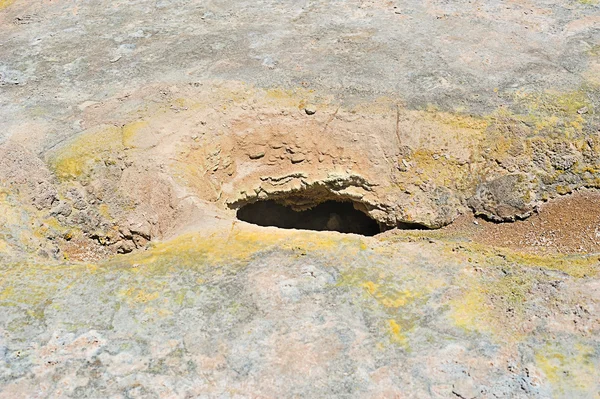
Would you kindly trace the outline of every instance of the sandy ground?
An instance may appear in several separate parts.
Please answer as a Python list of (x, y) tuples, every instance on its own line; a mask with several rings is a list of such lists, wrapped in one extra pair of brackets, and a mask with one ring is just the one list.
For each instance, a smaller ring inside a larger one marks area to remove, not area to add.
[(504, 223), (495, 223), (470, 216), (461, 217), (452, 225), (444, 230), (450, 233), (463, 234), (475, 242), (493, 246), (502, 247), (539, 254), (592, 254), (600, 252), (600, 194), (594, 191), (582, 190), (573, 194), (564, 196), (540, 206), (537, 213), (527, 219), (508, 224)]

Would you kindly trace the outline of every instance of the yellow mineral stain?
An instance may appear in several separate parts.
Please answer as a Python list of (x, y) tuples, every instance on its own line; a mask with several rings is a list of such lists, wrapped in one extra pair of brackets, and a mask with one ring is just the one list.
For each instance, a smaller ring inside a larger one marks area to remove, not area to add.
[(181, 290), (177, 292), (174, 299), (174, 302), (179, 306), (183, 305), (184, 301), (185, 301), (187, 290)]
[(66, 180), (76, 178), (88, 172), (94, 162), (100, 161), (103, 156), (109, 157), (113, 152), (122, 150), (122, 136), (121, 129), (111, 125), (100, 125), (86, 131), (68, 142), (56, 151), (52, 153), (48, 156), (48, 161), (50, 166), (61, 180)]
[(389, 323), (390, 329), (392, 334), (395, 336), (399, 336), (401, 331), (401, 329), (397, 322), (395, 320), (391, 319), (390, 318)]
[(492, 323), (493, 318), (491, 317), (489, 308), (487, 302), (487, 297), (483, 286), (476, 282), (470, 282), (464, 293), (456, 298), (449, 301), (450, 309), (450, 317), (456, 326), (467, 331), (474, 331), (484, 333), (489, 333), (493, 332)]
[(0, 227), (17, 226), (23, 225), (23, 210), (19, 208), (19, 206), (12, 204), (7, 201), (0, 200)]
[(97, 272), (99, 268), (99, 266), (95, 264), (90, 264), (92, 263), (88, 264), (87, 263), (86, 267), (88, 271), (88, 272), (93, 273)]
[[(49, 264), (38, 264), (25, 262), (15, 264), (7, 265), (2, 270), (0, 277), (0, 287), (4, 287), (3, 294), (0, 294), (0, 306), (13, 306), (16, 304), (23, 304), (35, 306), (45, 302), (56, 295), (59, 290), (68, 289), (70, 284), (64, 287), (65, 277), (72, 281), (87, 277), (88, 269), (80, 264), (63, 265)], [(39, 278), (43, 275), (43, 279)]]
[(125, 124), (122, 128), (122, 145), (125, 147), (132, 147), (135, 137), (139, 132), (141, 130), (149, 125), (149, 122), (145, 120), (139, 120)]
[(372, 282), (372, 281), (368, 281), (362, 284), (362, 286), (370, 293), (368, 294), (374, 295), (379, 285)]
[(10, 287), (10, 286), (0, 291), (0, 301), (4, 301), (11, 297), (14, 293), (14, 287)]
[(598, 397), (598, 368), (600, 365), (594, 359), (594, 348), (590, 346), (578, 343), (572, 347), (562, 346), (557, 344), (549, 343), (537, 351), (535, 355), (536, 364), (544, 374), (552, 386), (556, 396), (562, 396), (566, 394), (570, 397)]
[(414, 294), (408, 291), (402, 291), (404, 292), (398, 293), (398, 297), (394, 298), (384, 298), (380, 301), (384, 307), (391, 308), (396, 308), (404, 306), (408, 304), (409, 301)]
[(67, 232), (69, 230), (60, 223), (55, 217), (49, 217), (51, 218), (42, 219), (42, 225), (34, 231), (34, 235), (40, 238), (44, 238), (44, 239), (48, 236), (49, 232), (58, 232), (62, 234)]
[(173, 315), (173, 312), (167, 309), (161, 308), (149, 307), (145, 307), (144, 309), (144, 313), (150, 315), (152, 315), (160, 317), (165, 317)]
[(427, 118), (438, 122), (445, 126), (460, 129), (464, 129), (470, 132), (470, 135), (474, 135), (476, 136), (482, 133), (489, 125), (489, 120), (459, 113), (453, 113), (436, 111)]
[(98, 208), (99, 213), (104, 217), (110, 220), (112, 218), (111, 215), (108, 205), (103, 203)]
[(401, 327), (397, 322), (397, 321), (393, 319), (389, 319), (388, 322), (388, 326), (390, 335), (392, 342), (404, 345), (406, 344), (406, 338), (403, 332)]
[[(303, 253), (311, 252), (338, 259), (343, 258), (349, 260), (361, 251), (361, 240), (354, 237), (344, 237), (334, 234), (330, 235), (308, 232), (278, 231), (266, 232), (260, 229), (245, 231), (234, 229), (229, 233), (220, 231), (187, 234), (168, 241), (154, 244), (147, 251), (119, 256), (98, 264), (85, 264), (77, 263), (61, 266), (51, 265), (47, 266), (38, 264), (33, 267), (24, 264), (9, 267), (3, 272), (2, 281), (25, 281), (29, 283), (3, 290), (0, 300), (15, 303), (37, 304), (54, 295), (58, 285), (53, 285), (47, 280), (42, 284), (38, 284), (38, 277), (29, 279), (28, 275), (36, 276), (45, 275), (52, 276), (59, 270), (58, 276), (67, 274), (72, 281), (83, 278), (87, 273), (100, 273), (117, 269), (126, 274), (159, 275), (184, 268), (201, 269), (210, 268), (212, 273), (223, 272), (221, 265), (243, 266), (258, 252), (276, 246), (282, 250)], [(117, 293), (129, 304), (145, 304), (160, 298), (159, 292), (168, 291), (165, 281), (158, 279), (147, 279), (142, 287), (136, 283)], [(7, 288), (12, 285), (2, 283)], [(199, 285), (205, 281), (200, 278)]]
[(9, 6), (13, 3), (14, 3), (15, 0), (0, 0), (0, 10), (1, 10), (8, 7)]
[(444, 167), (440, 169), (440, 160), (435, 158), (436, 154), (433, 150), (421, 148), (414, 152), (409, 161), (423, 171), (423, 177), (414, 176), (414, 181), (422, 183), (425, 181), (431, 181), (443, 186), (450, 186), (459, 189), (465, 189), (473, 185), (473, 181), (476, 177), (469, 168), (467, 164), (456, 159), (450, 158), (442, 161)]
[(182, 266), (196, 268), (203, 268), (211, 265), (224, 264), (243, 264), (258, 252), (276, 246), (283, 250), (304, 253), (312, 252), (349, 260), (362, 251), (361, 240), (357, 238), (332, 234), (325, 235), (314, 232), (300, 232), (289, 230), (241, 230), (234, 227), (228, 234), (225, 230), (216, 231), (211, 235), (196, 233), (185, 234), (169, 241), (155, 243), (149, 250), (119, 257), (107, 263), (126, 262), (137, 267), (133, 270), (137, 273), (154, 272)]
[(519, 91), (514, 94), (514, 99), (527, 109), (527, 113), (520, 115), (514, 115), (515, 119), (531, 124), (535, 125), (535, 133), (550, 132), (561, 123), (566, 127), (561, 129), (565, 134), (572, 135), (582, 132), (585, 118), (577, 112), (581, 109), (587, 107), (590, 113), (594, 110), (584, 89), (567, 92), (549, 91), (537, 93), (532, 93)]
[(134, 288), (130, 288), (125, 291), (121, 294), (131, 303), (147, 303), (155, 300), (161, 295), (157, 292), (148, 292), (142, 289)]
[(524, 267), (538, 268), (542, 268), (550, 270), (558, 270), (576, 278), (591, 277), (597, 276), (600, 271), (600, 266), (598, 263), (598, 257), (594, 256), (565, 255), (561, 254), (536, 254), (497, 247), (475, 243), (464, 243), (463, 246), (467, 252), (475, 257), (480, 258), (482, 262), (486, 259), (501, 256), (508, 263), (518, 264)]
[(505, 267), (510, 269), (515, 265), (511, 272), (492, 279), (486, 277), (482, 274), (465, 269), (463, 274), (458, 277), (457, 281), (462, 289), (448, 301), (449, 309), (449, 316), (456, 326), (469, 331), (490, 334), (497, 339), (504, 341), (515, 342), (525, 338), (529, 332), (523, 325), (526, 324), (526, 303), (532, 299), (532, 287), (537, 280), (536, 274), (526, 270), (527, 267), (552, 269), (566, 271), (574, 277), (594, 276), (598, 270), (597, 257), (577, 257), (559, 256), (547, 257), (513, 253), (509, 251), (503, 252), (488, 247), (477, 251), (468, 251), (468, 262), (476, 261), (489, 264), (495, 255)]
[[(359, 286), (365, 289), (368, 294), (378, 301), (377, 302), (385, 308), (394, 309), (405, 306), (417, 299), (421, 298), (427, 295), (427, 293), (441, 285), (441, 281), (432, 281), (432, 284), (428, 284), (424, 282), (420, 286), (420, 290), (416, 291), (412, 291), (408, 289), (398, 290), (392, 286), (398, 281), (393, 280), (395, 277), (389, 279), (381, 278), (378, 284), (372, 281), (366, 281), (359, 284)], [(344, 277), (348, 279), (348, 275)]]
[(1, 239), (0, 240), (0, 254), (6, 254), (10, 252), (10, 248), (8, 244), (5, 240)]

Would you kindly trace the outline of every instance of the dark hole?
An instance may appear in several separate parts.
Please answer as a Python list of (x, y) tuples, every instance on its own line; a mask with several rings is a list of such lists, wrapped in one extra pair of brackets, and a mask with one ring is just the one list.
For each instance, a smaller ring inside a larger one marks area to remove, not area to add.
[(351, 202), (326, 201), (310, 209), (302, 211), (297, 211), (270, 200), (248, 204), (240, 208), (237, 212), (237, 219), (250, 223), (262, 226), (271, 226), (288, 229), (299, 229), (321, 231), (336, 231), (344, 233), (353, 233), (368, 236), (372, 236), (381, 232), (379, 224), (364, 213), (354, 208)]

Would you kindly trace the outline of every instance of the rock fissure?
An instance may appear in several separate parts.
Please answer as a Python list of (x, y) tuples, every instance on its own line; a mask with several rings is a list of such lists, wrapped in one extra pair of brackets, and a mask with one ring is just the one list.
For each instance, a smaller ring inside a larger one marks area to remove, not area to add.
[(341, 202), (329, 200), (304, 209), (299, 211), (295, 210), (289, 206), (283, 205), (273, 200), (265, 201), (259, 201), (242, 206), (236, 213), (238, 219), (243, 221), (261, 226), (271, 226), (280, 228), (322, 231), (337, 231), (343, 233), (350, 233), (368, 236), (373, 236), (381, 232), (382, 228), (380, 224), (365, 213), (356, 208), (362, 205), (348, 201)]

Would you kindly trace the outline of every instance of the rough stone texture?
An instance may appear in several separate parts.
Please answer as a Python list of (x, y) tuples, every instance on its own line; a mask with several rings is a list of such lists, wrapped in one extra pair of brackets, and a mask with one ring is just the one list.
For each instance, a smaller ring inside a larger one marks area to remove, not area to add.
[[(472, 219), (474, 213), (497, 223), (527, 218), (546, 201), (560, 209), (557, 198), (583, 188), (600, 188), (600, 7), (595, 1), (479, 2), (350, 0), (346, 1), (220, 1), (158, 0), (148, 1), (0, 0), (0, 397), (144, 398), (163, 397), (315, 397), (598, 398), (600, 365), (598, 256), (570, 242), (555, 253), (535, 255), (517, 248), (501, 250), (505, 230), (494, 239), (487, 221)], [(385, 228), (441, 228), (463, 219), (471, 225), (434, 231), (389, 232), (374, 238), (256, 228), (234, 219), (238, 207), (267, 198), (301, 211), (327, 200), (349, 200)], [(573, 235), (586, 238), (586, 248), (598, 248), (600, 237), (590, 222)], [(549, 238), (519, 224), (524, 243), (559, 240), (565, 232)], [(552, 212), (553, 227), (570, 213)]]
[(449, 241), (406, 241), (407, 236), (388, 241), (331, 233), (290, 232), (269, 228), (258, 229), (222, 222), (205, 228), (203, 234), (193, 233), (137, 254), (118, 258), (95, 266), (74, 265), (6, 264), (2, 267), (3, 284), (0, 376), (3, 386), (1, 398), (42, 397), (379, 397), (519, 397), (523, 398), (594, 397), (600, 387), (597, 379), (600, 324), (597, 279), (581, 276), (599, 271), (597, 260), (579, 261), (577, 267), (556, 259), (539, 264), (507, 252), (481, 253), (469, 244)]
[(514, 175), (506, 175), (481, 184), (477, 187), (475, 195), (469, 199), (469, 204), (474, 210), (476, 215), (481, 215), (495, 221), (514, 221), (517, 219), (524, 219), (530, 216), (535, 209), (535, 194), (532, 189), (527, 175), (519, 174)]
[[(597, 107), (599, 95), (598, 6), (590, 1), (567, 2), (554, 0), (541, 4), (461, 3), (406, 1), (400, 3), (373, 1), (281, 3), (268, 1), (241, 3), (180, 1), (96, 4), (4, 1), (1, 16), (4, 45), (0, 48), (2, 93), (0, 113), (2, 141), (16, 141), (45, 158), (49, 149), (63, 146), (83, 131), (110, 137), (101, 126), (122, 128), (128, 137), (143, 129), (137, 144), (147, 150), (157, 145), (167, 161), (178, 156), (172, 151), (194, 151), (194, 146), (166, 145), (187, 135), (206, 152), (207, 173), (227, 172), (197, 193), (203, 200), (235, 201), (240, 191), (261, 189), (258, 177), (248, 173), (254, 160), (274, 166), (271, 177), (305, 173), (311, 182), (326, 178), (327, 173), (315, 173), (315, 163), (325, 163), (321, 169), (338, 172), (352, 168), (383, 188), (376, 196), (376, 208), (385, 208), (385, 223), (415, 222), (431, 227), (445, 226), (467, 210), (466, 202), (479, 184), (501, 175), (524, 173), (536, 178), (534, 202), (598, 184)], [(149, 153), (133, 154), (127, 138), (119, 149), (116, 141), (99, 143), (148, 161)], [(485, 211), (494, 219), (512, 219), (524, 215), (517, 207), (515, 215), (498, 215), (490, 208)], [(122, 159), (104, 159), (105, 164), (118, 166)], [(221, 192), (221, 186), (235, 187), (239, 192)], [(450, 204), (444, 209), (435, 205), (439, 202)], [(152, 165), (168, 166), (162, 159)]]

